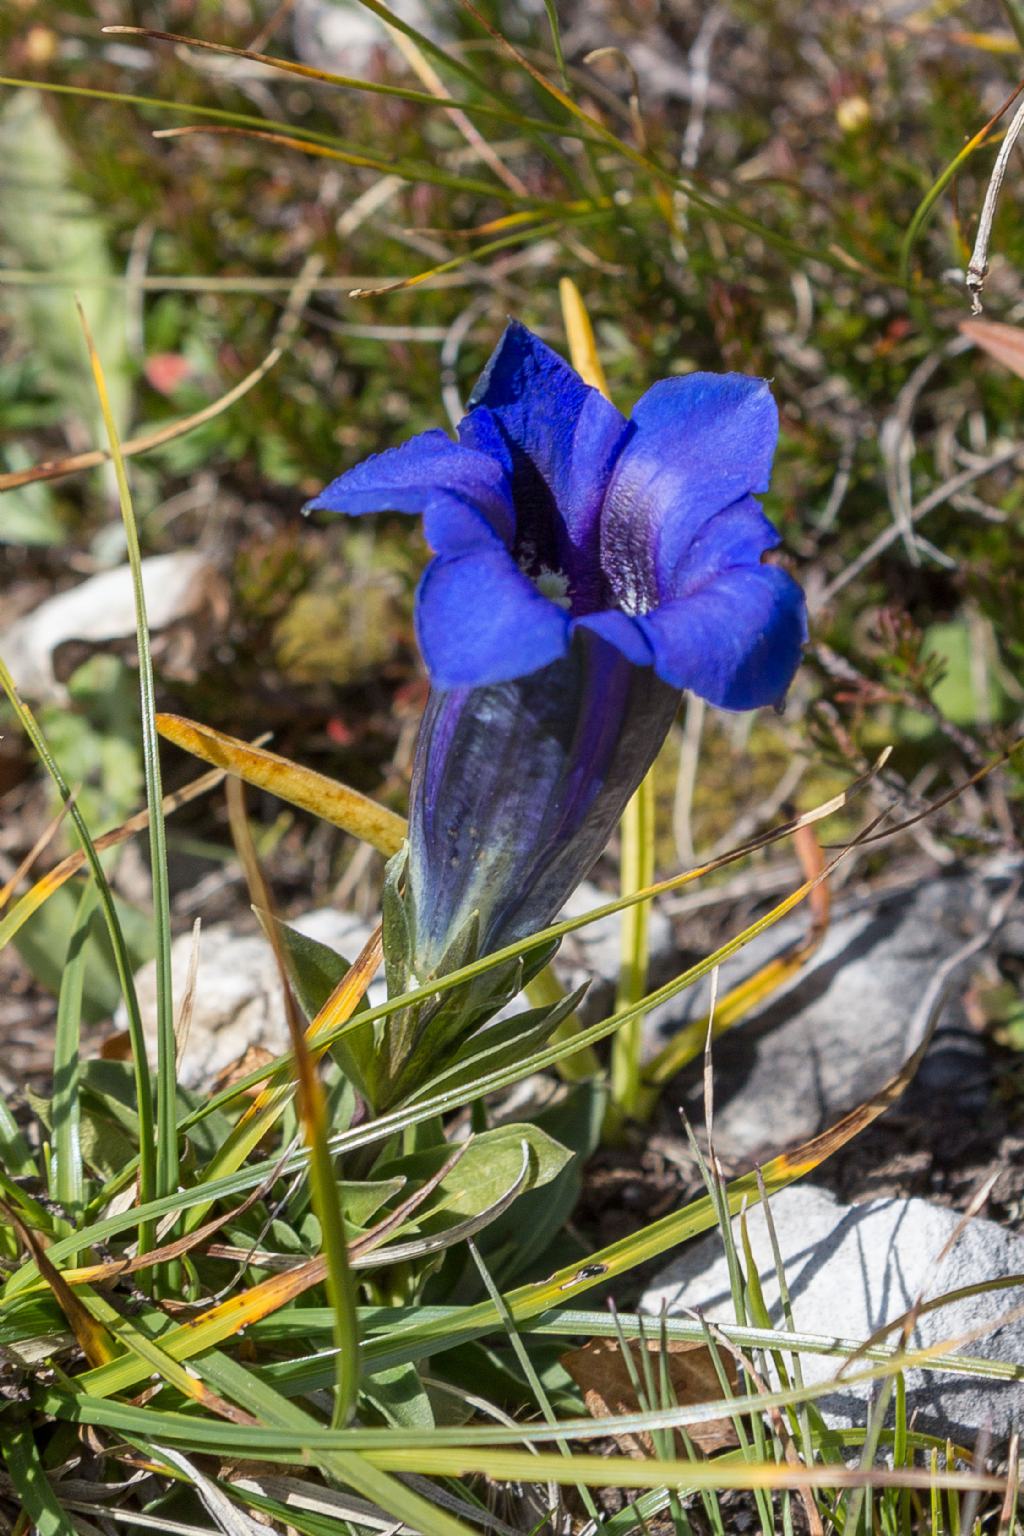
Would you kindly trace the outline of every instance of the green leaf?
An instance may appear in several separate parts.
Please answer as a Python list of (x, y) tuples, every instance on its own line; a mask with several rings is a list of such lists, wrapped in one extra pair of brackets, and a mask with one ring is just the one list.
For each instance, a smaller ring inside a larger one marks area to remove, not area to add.
[[(442, 1214), (436, 1207), (443, 1206), (443, 1220), (446, 1225), (487, 1210), (505, 1194), (520, 1174), (523, 1157), (522, 1148), (524, 1141), (529, 1148), (530, 1170), (527, 1188), (538, 1188), (551, 1182), (570, 1159), (571, 1154), (535, 1125), (513, 1124), (483, 1133), (473, 1138), (457, 1165), (441, 1183), (430, 1209), (417, 1217), (418, 1222)], [(373, 1171), (378, 1179), (403, 1175), (413, 1189), (436, 1173), (452, 1155), (452, 1146), (447, 1143), (384, 1163)]]
[(38, 1171), (27, 1144), (5, 1100), (0, 1097), (0, 1166), (12, 1176), (18, 1178), (38, 1178)]
[[(329, 946), (299, 931), (278, 919), (273, 919), (277, 932), (281, 939), (283, 956), (296, 998), (308, 1022), (315, 1018), (334, 989), (350, 969), (350, 962)], [(267, 914), (257, 910), (256, 915), (266, 932)]]
[(45, 1473), (30, 1426), (26, 1422), (10, 1424), (5, 1423), (3, 1434), (4, 1464), (24, 1513), (39, 1536), (78, 1536), (72, 1518), (61, 1506)]
[(46, 1341), (63, 1336), (69, 1332), (67, 1321), (52, 1294), (46, 1293), (16, 1299), (6, 1304), (0, 1314), (0, 1348), (16, 1348), (21, 1344), (41, 1346)]
[(407, 844), (387, 864), (382, 892), (382, 929), (383, 951), (389, 996), (397, 996), (406, 990), (413, 951), (413, 941), (407, 908), (399, 889), (408, 861), (408, 849)]
[(435, 1421), (430, 1399), (414, 1365), (409, 1364), (382, 1371), (366, 1381), (361, 1391), (360, 1398), (370, 1403), (387, 1422), (397, 1428), (430, 1430), (434, 1427)]
[(575, 1010), (587, 989), (588, 982), (571, 994), (561, 998), (557, 1004), (526, 1010), (507, 1019), (501, 1020), (473, 1035), (458, 1051), (450, 1067), (422, 1085), (413, 1096), (413, 1100), (441, 1089), (448, 1090), (476, 1081), (483, 1072), (497, 1070), (520, 1060), (547, 1041), (562, 1020)]
[(586, 1082), (574, 1085), (552, 1105), (537, 1113), (531, 1128), (551, 1137), (555, 1144), (568, 1150), (565, 1164), (544, 1189), (534, 1188), (488, 1228), (478, 1242), (490, 1268), (504, 1286), (528, 1277), (540, 1267), (545, 1274), (567, 1260), (565, 1244), (550, 1254), (551, 1247), (562, 1237), (581, 1190), (583, 1165), (599, 1143), (603, 1117), (609, 1096), (605, 1082)]

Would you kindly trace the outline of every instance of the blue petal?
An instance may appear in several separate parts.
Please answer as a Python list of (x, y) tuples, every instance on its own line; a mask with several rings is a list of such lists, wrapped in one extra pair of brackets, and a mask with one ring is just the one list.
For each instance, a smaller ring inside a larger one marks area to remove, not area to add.
[(368, 458), (336, 479), (309, 503), (306, 510), (324, 510), (354, 515), (389, 511), (423, 515), (426, 540), (436, 552), (451, 555), (499, 540), (506, 545), (512, 541), (515, 523), (508, 479), (499, 460), (452, 440), (442, 430), (432, 430), (410, 439), (407, 443)]
[(630, 662), (638, 666), (650, 666), (654, 659), (651, 647), (638, 620), (617, 610), (606, 610), (575, 619), (572, 628), (585, 628), (601, 636), (612, 645)]
[(764, 553), (778, 546), (781, 541), (780, 535), (765, 515), (756, 499), (748, 496), (717, 513), (703, 524), (680, 557), (674, 570), (666, 570), (663, 584), (666, 599), (684, 597), (702, 586), (714, 576), (734, 567), (758, 566)]
[(569, 645), (569, 615), (541, 594), (505, 551), (495, 548), (451, 558), (437, 558), (426, 568), (417, 592), (416, 609), (417, 637), (432, 681), (439, 689), (494, 684), (527, 675), (564, 655)]
[(518, 322), (509, 323), (473, 394), (470, 414), (459, 430), (463, 441), (492, 453), (500, 440), (517, 511), (517, 544), (527, 561), (565, 571), (572, 581), (575, 607), (599, 606), (602, 583), (598, 547), (600, 510), (609, 475), (633, 428), (600, 392), (587, 385), (560, 356)]
[(698, 589), (643, 616), (638, 620), (653, 648), (655, 672), (668, 684), (694, 692), (711, 703), (730, 710), (746, 710), (782, 700), (798, 664), (807, 633), (804, 598), (800, 588), (787, 573), (772, 565), (727, 569)]
[(767, 488), (778, 431), (777, 411), (766, 382), (742, 375), (698, 373), (657, 383), (638, 402), (631, 418), (636, 429), (614, 468), (601, 519), (601, 561), (615, 597), (629, 612), (643, 612), (672, 597), (688, 552), (708, 520), (737, 501)]

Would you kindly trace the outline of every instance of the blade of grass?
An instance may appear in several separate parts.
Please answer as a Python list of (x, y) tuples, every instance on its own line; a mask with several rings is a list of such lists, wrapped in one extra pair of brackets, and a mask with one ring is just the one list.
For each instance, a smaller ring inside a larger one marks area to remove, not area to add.
[[(140, 1203), (144, 1204), (155, 1197), (155, 1130), (151, 1081), (146, 1044), (128, 949), (114, 903), (112, 892), (87, 826), (58, 765), (32, 712), (20, 697), (5, 663), (0, 658), (0, 683), (30, 743), (49, 774), (62, 800), (69, 807), (69, 816), (82, 844), (82, 851), (96, 885), (114, 956), (116, 972), (126, 1006), (134, 1072), (139, 1132), (138, 1182)], [(141, 1250), (153, 1246), (153, 1228), (148, 1221), (140, 1220), (138, 1240)], [(20, 902), (6, 920), (9, 925), (21, 907)]]
[(238, 137), (297, 150), (310, 156), (323, 158), (359, 168), (373, 170), (385, 175), (396, 175), (409, 182), (440, 186), (452, 191), (479, 195), (518, 205), (522, 202), (522, 197), (502, 186), (452, 174), (425, 163), (407, 163), (354, 150), (346, 150), (301, 137), (293, 133), (230, 125), (189, 124), (153, 130), (153, 138), (176, 139), (198, 135)]
[(31, 1425), (25, 1421), (4, 1424), (4, 1463), (14, 1491), (38, 1536), (78, 1536), (76, 1525), (60, 1503), (46, 1474), (36, 1446)]
[[(875, 1344), (861, 1348), (857, 1343), (830, 1335), (815, 1335), (769, 1326), (738, 1326), (730, 1323), (721, 1325), (723, 1333), (738, 1346), (762, 1351), (785, 1350), (789, 1353), (831, 1355), (841, 1361), (853, 1354), (876, 1363), (892, 1360), (892, 1347)], [(520, 1332), (554, 1337), (614, 1337), (641, 1338), (651, 1319), (641, 1314), (617, 1313), (615, 1319), (603, 1311), (556, 1307), (537, 1317), (523, 1320)], [(394, 1307), (376, 1306), (361, 1308), (362, 1326), (372, 1349), (376, 1338), (383, 1340), (392, 1328), (415, 1321), (458, 1323), (465, 1309), (457, 1305), (436, 1306), (411, 1305)], [(279, 1312), (266, 1322), (251, 1324), (253, 1335), (274, 1339), (330, 1333), (331, 1318), (326, 1308), (304, 1307), (301, 1311)], [(1024, 1365), (959, 1354), (945, 1357), (934, 1356), (922, 1364), (922, 1369), (952, 1370), (995, 1380), (1024, 1380)], [(664, 1328), (667, 1340), (700, 1344), (704, 1336), (701, 1324), (675, 1316), (665, 1318)], [(1024, 1284), (1024, 1275), (1003, 1278), (999, 1288), (1008, 1289)], [(936, 1299), (935, 1305), (948, 1305), (960, 1298), (957, 1291)], [(992, 1290), (992, 1282), (985, 1283), (985, 1291)]]
[(911, 264), (915, 246), (928, 223), (943, 192), (974, 153), (987, 142), (999, 120), (1024, 90), (1023, 81), (1003, 103), (998, 110), (953, 158), (932, 184), (912, 216), (901, 245), (899, 260), (899, 278), (901, 285), (911, 292), (914, 286), (914, 276)]
[[(79, 1078), (80, 1029), (89, 925), (96, 903), (96, 886), (91, 883), (84, 888), (75, 917), (62, 974), (58, 1005), (53, 1060), (53, 1087), (51, 1105), (53, 1137), (53, 1195), (75, 1222), (79, 1219), (85, 1192), (80, 1129)], [(77, 1256), (71, 1255), (71, 1263), (77, 1263)]]
[[(147, 434), (127, 440), (121, 444), (122, 457), (126, 458), (150, 451), (186, 434), (222, 414), (264, 379), (284, 354), (284, 347), (274, 347), (257, 367), (224, 394), (194, 413)], [(96, 448), (55, 460), (49, 460), (19, 471), (0, 474), (0, 493), (32, 483), (57, 479), (109, 462), (112, 456), (109, 449)]]
[[(512, 1318), (475, 1243), (470, 1240), (469, 1247), (471, 1255), (489, 1296), (497, 1311), (507, 1339), (544, 1418), (550, 1426), (557, 1421), (550, 1400)], [(584, 1484), (576, 1484), (578, 1494), (589, 1517), (597, 1523), (600, 1518), (596, 1505)], [(558, 1447), (562, 1457), (570, 1455), (568, 1446), (563, 1443)], [(552, 1508), (551, 1514), (556, 1516), (557, 1510)]]
[[(627, 805), (620, 824), (620, 887), (624, 897), (651, 886), (654, 877), (655, 803), (653, 768), (645, 777)], [(641, 1070), (644, 1013), (635, 1011), (628, 1025), (614, 1035), (612, 1046), (611, 1077), (611, 1099), (605, 1128), (606, 1134), (620, 1135), (625, 1121), (640, 1118), (644, 1097)], [(617, 1011), (628, 1009), (646, 994), (649, 953), (649, 903), (641, 901), (624, 909), (621, 927), (621, 962), (615, 1002)]]
[(36, 1165), (28, 1146), (5, 1100), (0, 1097), (0, 1165), (15, 1178), (38, 1178)]
[(170, 901), (158, 734), (156, 727), (155, 686), (141, 566), (142, 560), (138, 529), (124, 462), (101, 361), (95, 348), (84, 311), (77, 303), (114, 468), (134, 592), (136, 617), (143, 761), (149, 824), (149, 847), (156, 942), (157, 1098), (155, 1195), (173, 1194), (179, 1183), (177, 1124), (177, 1082), (171, 961)]
[[(515, 109), (495, 105), (493, 101), (476, 102), (385, 82), (342, 75), (278, 56), (264, 54), (204, 39), (141, 27), (111, 24), (102, 28), (103, 33), (129, 34), (240, 58), (315, 82), (402, 100), (418, 105), (486, 115), (521, 129), (529, 126), (547, 133), (559, 127), (553, 120), (528, 118)], [(437, 45), (390, 13), (385, 14), (383, 6), (378, 13), (392, 31), (407, 38), (419, 53), (438, 52)], [(488, 95), (496, 95), (486, 82), (455, 56), (441, 51), (440, 56), (445, 64), (456, 69)]]
[(117, 1351), (111, 1338), (105, 1327), (93, 1317), (90, 1311), (51, 1261), (39, 1234), (18, 1215), (13, 1208), (0, 1201), (0, 1211), (4, 1211), (11, 1226), (31, 1253), (41, 1276), (53, 1295), (89, 1364), (95, 1367), (107, 1364), (115, 1358)]
[[(263, 1428), (205, 1421), (185, 1414), (142, 1408), (50, 1387), (38, 1392), (39, 1402), (69, 1421), (135, 1434), (213, 1454), (282, 1461), (350, 1457), (378, 1470), (456, 1476), (467, 1472), (522, 1482), (549, 1480), (568, 1485), (583, 1481), (593, 1486), (679, 1486), (683, 1481), (696, 1487), (746, 1488), (853, 1487), (863, 1486), (929, 1487), (929, 1474), (926, 1468), (896, 1469), (820, 1464), (810, 1467), (771, 1462), (761, 1465), (723, 1459), (667, 1462), (585, 1456), (562, 1459), (555, 1451), (540, 1454), (506, 1449), (514, 1434), (505, 1424), (402, 1432), (400, 1447), (392, 1428), (329, 1429), (294, 1408), (298, 1417)], [(734, 1411), (754, 1412), (778, 1402), (780, 1395), (754, 1396), (609, 1419), (570, 1419), (553, 1428), (539, 1424), (519, 1426), (519, 1439), (547, 1442), (564, 1439), (598, 1439), (614, 1433), (645, 1433)], [(937, 1475), (937, 1486), (950, 1490), (1006, 1491), (1006, 1477), (970, 1471), (944, 1471)], [(196, 1369), (238, 1400), (246, 1393), (230, 1385), (245, 1369), (220, 1354), (200, 1362)], [(825, 1394), (830, 1384), (824, 1383), (804, 1394)], [(257, 1379), (253, 1389), (265, 1394), (268, 1386)]]
[[(265, 930), (271, 938), (282, 984), (286, 1015), (295, 1063), (299, 1116), (310, 1155), (310, 1176), (313, 1208), (320, 1224), (327, 1293), (334, 1312), (334, 1332), (337, 1349), (337, 1372), (332, 1427), (345, 1426), (355, 1410), (360, 1378), (360, 1344), (355, 1283), (350, 1266), (341, 1200), (329, 1140), (326, 1099), (313, 1055), (309, 1049), (291, 986), (276, 924), (272, 921)], [(260, 908), (272, 914), (271, 894), (261, 869), (245, 811), (244, 787), (237, 778), (229, 778), (227, 787), (229, 819), (233, 837), (247, 880), (251, 898)]]

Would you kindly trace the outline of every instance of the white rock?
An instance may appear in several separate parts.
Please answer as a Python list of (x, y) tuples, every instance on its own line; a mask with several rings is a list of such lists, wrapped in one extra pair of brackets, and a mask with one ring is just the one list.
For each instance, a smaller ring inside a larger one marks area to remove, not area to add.
[[(253, 1046), (278, 1054), (288, 1049), (289, 1041), (276, 965), (270, 945), (260, 933), (239, 934), (232, 923), (220, 923), (201, 930), (199, 970), (190, 1033), (180, 1067), (180, 1080), (188, 1087), (206, 1087)], [(608, 1004), (619, 966), (619, 917), (615, 915), (567, 937), (556, 965), (562, 983), (571, 989), (590, 977), (595, 981), (586, 1001), (594, 1015)], [(288, 920), (291, 926), (353, 960), (370, 937), (371, 927), (350, 914), (325, 908)], [(151, 961), (138, 972), (136, 983), (144, 1027), (151, 1044), (156, 1044), (156, 965)], [(191, 934), (180, 935), (172, 946), (173, 991), (176, 1002), (184, 995), (192, 947)], [(656, 909), (651, 918), (652, 969), (662, 963), (673, 944), (671, 923)], [(567, 903), (563, 916), (579, 916), (609, 899), (597, 887), (585, 882)], [(368, 991), (371, 1006), (385, 1000), (386, 991), (382, 969)], [(524, 994), (502, 1011), (502, 1018), (530, 1007)], [(125, 1028), (123, 1004), (115, 1022)]]
[[(191, 1023), (185, 1049), (179, 1064), (179, 1079), (186, 1088), (206, 1088), (253, 1047), (260, 1047), (275, 1055), (285, 1052), (290, 1044), (276, 962), (270, 945), (260, 933), (239, 935), (230, 923), (220, 923), (201, 930), (199, 968)], [(353, 915), (322, 908), (289, 920), (289, 925), (354, 960), (370, 936), (371, 928)], [(151, 961), (135, 977), (145, 1032), (155, 1050), (156, 1020), (156, 967)], [(173, 992), (177, 1008), (185, 991), (192, 950), (191, 933), (177, 937), (172, 947)], [(385, 990), (382, 971), (371, 985), (368, 994), (371, 1005), (384, 1001)], [(115, 1021), (124, 1029), (127, 1020), (122, 1005)]]
[[(797, 1331), (859, 1343), (906, 1312), (922, 1293), (929, 1300), (961, 1288), (1024, 1275), (1024, 1239), (988, 1220), (972, 1219), (940, 1263), (940, 1256), (962, 1219), (958, 1213), (920, 1199), (882, 1199), (856, 1206), (842, 1206), (825, 1190), (801, 1183), (781, 1191), (770, 1201)], [(920, 1316), (910, 1344), (913, 1349), (980, 1332), (961, 1348), (966, 1354), (1019, 1364), (1021, 1380), (1000, 1382), (947, 1372), (913, 1371), (907, 1375), (908, 1407), (920, 1429), (961, 1439), (988, 1425), (997, 1442), (1024, 1423), (1024, 1318), (999, 1326), (999, 1319), (1024, 1303), (1023, 1282), (968, 1297)], [(651, 1284), (640, 1301), (643, 1312), (658, 1313), (664, 1303), (670, 1316), (695, 1307), (720, 1324), (736, 1321), (721, 1236), (716, 1232), (685, 1249)], [(746, 1216), (756, 1265), (773, 1323), (784, 1328), (777, 1278), (763, 1210), (759, 1205)], [(832, 1426), (864, 1424), (869, 1395), (878, 1384), (832, 1390), (817, 1403)], [(818, 1383), (834, 1378), (844, 1356), (802, 1355), (805, 1382)], [(738, 1218), (733, 1227), (741, 1255)], [(898, 1329), (887, 1340), (898, 1343)]]
[[(0, 651), (20, 691), (29, 698), (59, 702), (67, 700), (60, 661), (62, 648), (76, 642), (86, 653), (136, 635), (135, 601), (130, 567), (126, 564), (98, 574), (47, 600), (0, 632)], [(204, 554), (186, 551), (150, 557), (141, 562), (149, 631), (154, 635), (176, 629), (180, 643), (174, 656), (165, 646), (165, 670), (187, 676), (203, 626), (216, 630), (226, 614), (227, 600), (222, 579)]]

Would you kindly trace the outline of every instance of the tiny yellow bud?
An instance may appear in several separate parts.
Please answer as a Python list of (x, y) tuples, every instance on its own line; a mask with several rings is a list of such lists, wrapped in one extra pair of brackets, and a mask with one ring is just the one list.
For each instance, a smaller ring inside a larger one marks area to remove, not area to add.
[(867, 99), (861, 95), (852, 95), (839, 101), (835, 110), (837, 124), (844, 133), (851, 134), (863, 129), (871, 120), (871, 108)]

